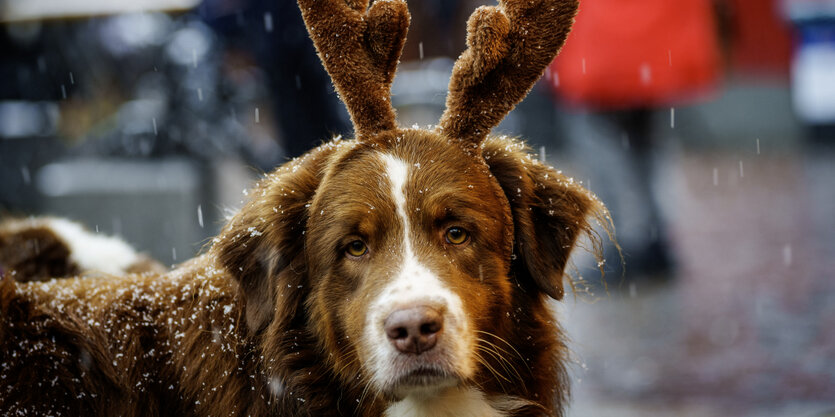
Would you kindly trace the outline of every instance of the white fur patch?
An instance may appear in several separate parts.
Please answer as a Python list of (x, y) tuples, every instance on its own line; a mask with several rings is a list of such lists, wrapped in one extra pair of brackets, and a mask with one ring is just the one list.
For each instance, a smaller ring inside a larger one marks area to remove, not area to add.
[(481, 391), (471, 388), (464, 388), (454, 387), (435, 395), (429, 396), (411, 395), (400, 401), (389, 406), (385, 412), (385, 417), (499, 417), (507, 415), (494, 408)]
[(443, 364), (455, 366), (452, 370), (459, 374), (468, 376), (474, 372), (473, 358), (470, 351), (474, 342), (460, 297), (444, 285), (437, 275), (420, 262), (413, 249), (411, 238), (411, 227), (407, 213), (407, 199), (405, 188), (409, 173), (409, 167), (405, 162), (390, 155), (382, 155), (398, 215), (403, 225), (402, 262), (392, 279), (372, 302), (369, 311), (364, 338), (372, 357), (369, 361), (373, 369), (375, 382), (382, 385), (390, 384), (397, 377), (398, 367), (394, 366), (401, 355), (388, 341), (384, 329), (384, 322), (388, 315), (399, 307), (417, 304), (426, 304), (438, 307), (443, 312), (444, 326), (444, 335), (436, 349), (443, 352)]
[(396, 205), (398, 215), (403, 223), (404, 229), (403, 243), (407, 253), (412, 253), (411, 243), (409, 238), (410, 230), (410, 223), (406, 214), (406, 208), (407, 204), (405, 192), (405, 187), (407, 182), (409, 167), (405, 162), (390, 155), (385, 154), (382, 158), (386, 166), (386, 173), (391, 184), (391, 188), (392, 196)]
[(50, 218), (44, 222), (70, 247), (70, 259), (84, 271), (97, 271), (115, 275), (122, 274), (129, 267), (136, 262), (138, 257), (135, 251), (125, 242), (117, 238), (92, 234), (76, 223), (64, 219)]

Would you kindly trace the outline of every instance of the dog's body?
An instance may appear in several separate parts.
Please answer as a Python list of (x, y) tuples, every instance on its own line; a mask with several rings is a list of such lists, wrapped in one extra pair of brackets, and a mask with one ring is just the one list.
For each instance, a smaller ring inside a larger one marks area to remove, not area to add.
[[(23, 284), (5, 280), (0, 291), (0, 308), (3, 314), (0, 330), (0, 386), (0, 409), (4, 415), (99, 415), (103, 416), (210, 415), (214, 412), (183, 399), (196, 397), (192, 390), (204, 388), (203, 382), (222, 385), (226, 394), (231, 388), (234, 378), (224, 377), (225, 373), (241, 374), (246, 362), (238, 333), (243, 329), (234, 318), (240, 311), (233, 282), (196, 266), (202, 261), (198, 258), (190, 265), (168, 275), (137, 274), (124, 277), (101, 276)], [(236, 398), (242, 407), (253, 404), (250, 392)], [(218, 373), (207, 379), (197, 379), (212, 371)]]
[[(565, 374), (566, 348), (545, 297), (562, 298), (564, 266), (579, 234), (590, 233), (588, 216), (602, 217), (605, 210), (587, 191), (557, 171), (531, 158), (522, 144), (507, 138), (485, 139), (488, 131), (524, 94), (561, 45), (577, 3), (554, 0), (506, 1), (508, 7), (480, 9), (470, 23), (473, 42), (498, 56), (484, 57), (473, 51), (454, 73), (448, 109), (437, 131), (397, 128), (385, 97), (358, 94), (335, 69), (352, 42), (363, 40), (373, 72), (349, 79), (353, 83), (377, 79), (390, 84), (408, 18), (404, 3), (396, 0), (364, 4), (339, 0), (300, 0), (300, 5), (317, 47), (352, 115), (358, 134), (357, 140), (334, 140), (270, 173), (250, 192), (251, 200), (230, 220), (207, 253), (164, 275), (144, 274), (111, 279), (89, 278), (22, 284), (6, 279), (0, 291), (0, 411), (58, 415), (225, 415), (496, 416), (561, 415), (569, 392)], [(517, 60), (542, 49), (535, 74), (513, 75)], [(560, 21), (562, 39), (549, 39), (536, 31)], [(503, 92), (499, 103), (474, 94), (472, 88)], [(473, 83), (497, 65), (507, 72), (485, 76), (500, 85)], [(340, 26), (342, 17), (362, 27)], [(508, 45), (487, 48), (489, 43), (508, 41)]]
[(11, 278), (21, 282), (46, 280), (52, 278), (101, 273), (115, 275), (130, 273), (153, 272), (160, 273), (165, 271), (165, 267), (144, 254), (138, 253), (126, 243), (118, 238), (94, 234), (75, 223), (64, 219), (48, 217), (11, 219), (0, 222), (0, 274), (7, 270), (15, 275)]

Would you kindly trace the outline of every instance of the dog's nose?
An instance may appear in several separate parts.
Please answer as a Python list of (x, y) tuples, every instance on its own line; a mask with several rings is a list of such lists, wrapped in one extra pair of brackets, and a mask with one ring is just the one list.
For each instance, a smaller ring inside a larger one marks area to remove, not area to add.
[(420, 354), (433, 348), (443, 328), (443, 318), (437, 310), (427, 306), (417, 306), (397, 310), (391, 313), (384, 322), (384, 329), (389, 340), (401, 353)]

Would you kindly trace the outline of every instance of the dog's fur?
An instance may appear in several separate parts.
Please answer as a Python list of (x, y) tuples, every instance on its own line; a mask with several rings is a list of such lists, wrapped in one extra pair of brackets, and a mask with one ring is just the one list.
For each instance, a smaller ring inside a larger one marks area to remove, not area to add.
[[(228, 222), (207, 253), (164, 275), (140, 274), (123, 277), (70, 279), (24, 284), (5, 279), (0, 286), (0, 411), (58, 415), (235, 415), (490, 416), (561, 415), (568, 396), (566, 345), (546, 300), (563, 296), (563, 275), (568, 256), (581, 233), (590, 234), (589, 217), (603, 218), (605, 210), (591, 194), (559, 172), (532, 158), (522, 143), (508, 138), (486, 138), (488, 132), (524, 95), (561, 46), (577, 5), (573, 0), (506, 0), (499, 7), (479, 9), (469, 23), (468, 50), (455, 66), (447, 110), (437, 131), (397, 128), (387, 94), (409, 17), (402, 0), (376, 1), (371, 7), (363, 0), (299, 0), (300, 6), (322, 59), (351, 112), (358, 139), (334, 140), (275, 170), (250, 191), (250, 201)], [(410, 353), (400, 348), (387, 326), (394, 314), (417, 307), (434, 311), (440, 323), (430, 347)], [(464, 241), (449, 240), (450, 229), (466, 230)], [(363, 254), (348, 251), (352, 243), (362, 242)]]
[(61, 218), (37, 217), (38, 218), (8, 219), (0, 222), (0, 275), (8, 274), (18, 282), (42, 281), (54, 278), (94, 274), (99, 273), (112, 274), (140, 273), (144, 272), (159, 273), (165, 272), (166, 268), (146, 255), (137, 252), (123, 241), (117, 238), (92, 233), (78, 224)]

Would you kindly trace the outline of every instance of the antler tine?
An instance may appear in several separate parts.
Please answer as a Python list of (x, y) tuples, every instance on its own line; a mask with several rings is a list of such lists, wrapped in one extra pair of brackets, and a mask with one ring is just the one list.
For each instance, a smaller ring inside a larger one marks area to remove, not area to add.
[(405, 0), (378, 0), (368, 9), (369, 0), (297, 0), (305, 22), (319, 55), (351, 117), (358, 138), (397, 128), (395, 112), (390, 102), (390, 87), (405, 40), (410, 18)]
[(563, 45), (571, 27), (578, 5), (578, 0), (501, 0), (499, 6), (479, 7), (468, 20), (467, 49), (456, 61), (450, 82), (445, 111), (438, 126), (447, 136), (461, 140), (465, 145), (478, 146), (492, 129), (524, 98)]

